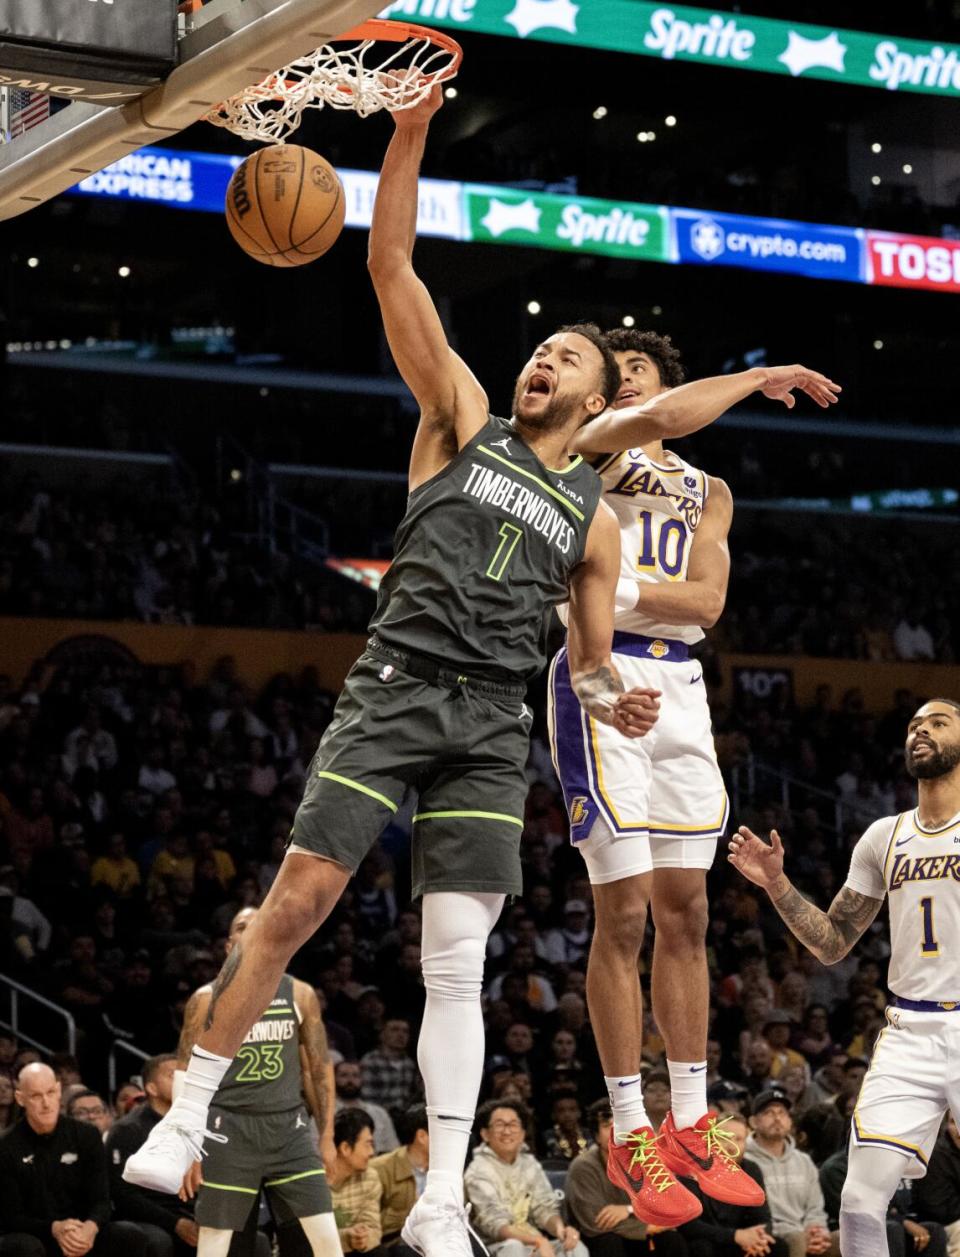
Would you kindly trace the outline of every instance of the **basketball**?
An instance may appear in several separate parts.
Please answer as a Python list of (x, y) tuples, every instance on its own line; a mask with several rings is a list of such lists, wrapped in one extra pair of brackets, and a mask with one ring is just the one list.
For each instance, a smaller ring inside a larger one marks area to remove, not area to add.
[(247, 158), (235, 171), (229, 183), (226, 198), (227, 223), (234, 239), (251, 258), (270, 266), (293, 267), (312, 262), (327, 252), (339, 236), (344, 225), (345, 201), (343, 186), (335, 170), (323, 157), (303, 146), (284, 144), (264, 148)]

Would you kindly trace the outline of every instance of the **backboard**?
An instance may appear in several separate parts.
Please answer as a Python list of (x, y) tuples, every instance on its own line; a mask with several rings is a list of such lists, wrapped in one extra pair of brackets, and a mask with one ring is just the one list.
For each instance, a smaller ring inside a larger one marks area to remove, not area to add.
[(79, 181), (145, 145), (155, 144), (192, 124), (223, 100), (375, 15), (384, 0), (213, 0), (203, 5), (191, 0), (182, 7), (177, 65), (166, 81), (138, 98), (113, 108), (76, 100), (7, 143), (0, 144), (0, 221), (17, 215), (67, 190)]

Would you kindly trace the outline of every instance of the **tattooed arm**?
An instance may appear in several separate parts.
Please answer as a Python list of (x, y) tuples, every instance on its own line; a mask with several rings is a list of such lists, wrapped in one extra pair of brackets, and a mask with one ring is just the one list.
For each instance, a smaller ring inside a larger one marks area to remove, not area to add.
[(192, 1050), (204, 1028), (204, 1023), (211, 997), (211, 987), (207, 985), (198, 989), (189, 999), (184, 1010), (183, 1021), (177, 1049), (177, 1064), (180, 1069), (187, 1068)]
[(621, 550), (619, 528), (613, 512), (601, 501), (589, 529), (583, 561), (574, 571), (569, 587), (569, 617), (567, 645), (572, 688), (581, 704), (592, 718), (618, 729), (625, 737), (640, 737), (650, 730), (657, 719), (659, 692), (647, 688), (627, 691), (611, 659), (614, 619), (614, 599), (620, 567)]
[(766, 890), (775, 908), (795, 937), (825, 964), (834, 964), (846, 956), (876, 917), (883, 901), (863, 894), (845, 886), (841, 889), (826, 912), (818, 908), (799, 893), (783, 872), (783, 847), (778, 834), (773, 830), (769, 846), (744, 826), (730, 841), (729, 861), (749, 880)]

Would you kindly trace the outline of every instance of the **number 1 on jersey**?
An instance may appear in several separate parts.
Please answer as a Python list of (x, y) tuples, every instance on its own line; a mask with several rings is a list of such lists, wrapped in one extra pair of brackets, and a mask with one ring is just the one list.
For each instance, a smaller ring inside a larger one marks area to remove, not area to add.
[(939, 946), (934, 934), (933, 911), (933, 898), (928, 896), (921, 899), (919, 904), (923, 919), (923, 938), (921, 946), (921, 955), (928, 957), (939, 955)]
[(500, 525), (499, 533), (501, 541), (487, 569), (486, 576), (496, 581), (500, 581), (522, 534), (522, 529), (509, 523), (505, 522)]

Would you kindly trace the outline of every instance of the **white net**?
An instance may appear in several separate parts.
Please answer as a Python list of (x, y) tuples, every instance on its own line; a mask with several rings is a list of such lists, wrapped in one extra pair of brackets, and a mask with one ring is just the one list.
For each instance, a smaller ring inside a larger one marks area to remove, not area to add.
[(305, 110), (329, 108), (353, 111), (364, 117), (383, 109), (393, 112), (411, 107), (423, 99), (435, 85), (455, 76), (462, 55), (458, 44), (447, 36), (417, 27), (374, 19), (337, 41), (323, 46), (217, 106), (203, 120), (228, 129), (247, 140), (280, 144), (299, 128)]

